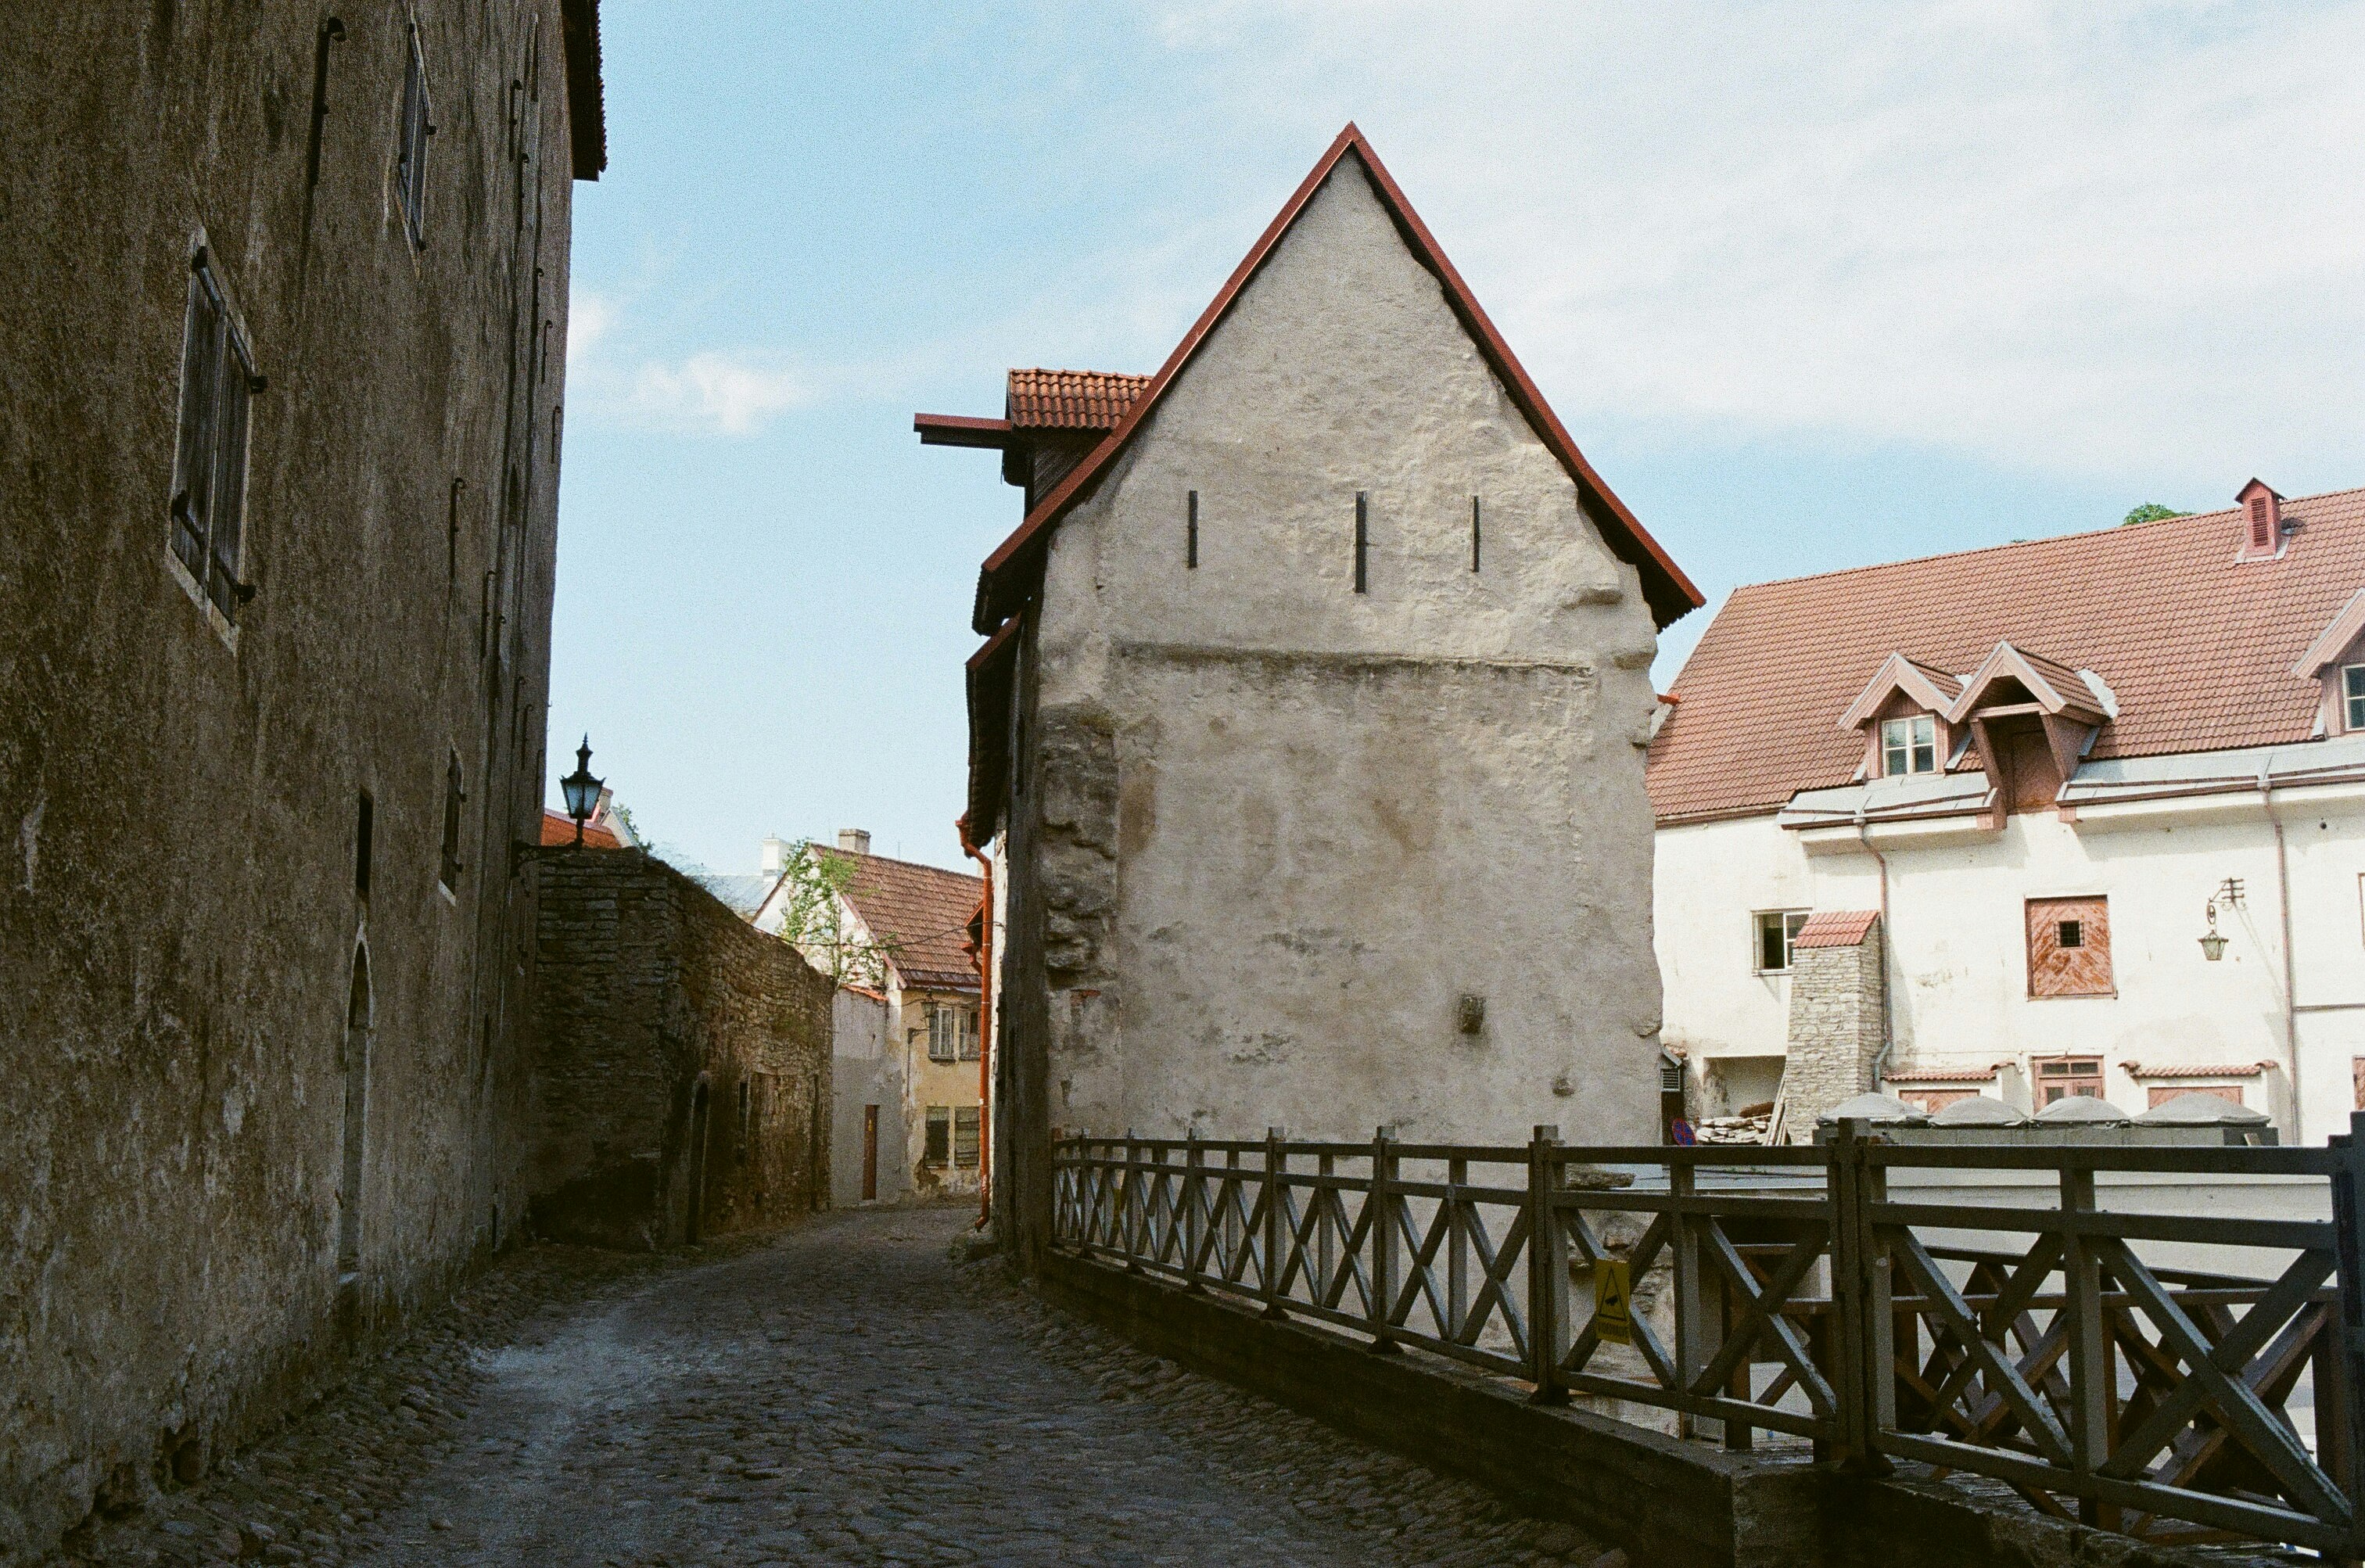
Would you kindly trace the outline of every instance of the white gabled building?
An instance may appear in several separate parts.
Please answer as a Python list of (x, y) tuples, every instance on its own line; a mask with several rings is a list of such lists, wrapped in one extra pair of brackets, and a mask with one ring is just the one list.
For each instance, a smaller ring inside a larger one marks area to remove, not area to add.
[(1696, 1110), (1732, 1114), (1777, 1100), (1794, 1136), (1842, 1097), (1876, 1087), (1932, 1106), (1976, 1092), (2037, 1107), (2064, 1093), (2098, 1093), (2131, 1112), (2199, 1088), (2268, 1112), (2287, 1141), (2318, 1142), (2345, 1126), (2365, 1080), (2365, 489), (2287, 501), (2254, 479), (2228, 510), (1741, 588), (1722, 608), (1670, 691), (1648, 771), (1656, 819), (1655, 926), (1665, 994), (1665, 1044), (1685, 1059)]

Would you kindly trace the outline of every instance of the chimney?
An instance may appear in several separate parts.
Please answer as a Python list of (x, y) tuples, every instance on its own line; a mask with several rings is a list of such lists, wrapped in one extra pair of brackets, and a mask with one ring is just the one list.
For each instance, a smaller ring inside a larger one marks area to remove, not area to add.
[(843, 852), (868, 856), (870, 852), (870, 834), (866, 830), (842, 827), (837, 834), (837, 848)]
[(759, 856), (759, 874), (768, 877), (777, 877), (785, 868), (788, 846), (775, 834), (768, 834), (761, 842)]
[(2265, 560), (2278, 555), (2282, 544), (2284, 527), (2280, 510), (2282, 498), (2262, 481), (2254, 477), (2236, 495), (2237, 505), (2241, 510), (2241, 542), (2237, 555), (2242, 560)]

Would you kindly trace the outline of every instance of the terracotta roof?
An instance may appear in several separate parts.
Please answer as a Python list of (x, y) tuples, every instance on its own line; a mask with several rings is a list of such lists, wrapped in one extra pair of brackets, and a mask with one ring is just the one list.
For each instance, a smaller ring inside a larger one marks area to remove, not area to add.
[(985, 560), (981, 574), (973, 616), (974, 630), (990, 635), (1029, 598), (1039, 577), (1050, 533), (1065, 512), (1091, 490), (1183, 368), (1214, 331), (1335, 169), (1350, 156), (1358, 162), (1414, 254), (1439, 281), (1452, 309), (1504, 384), (1512, 400), (1575, 480), (1610, 550), (1637, 567), (1656, 622), (1663, 627), (1704, 602), (1700, 593), (1592, 468), (1357, 127), (1349, 123), (1271, 223), (1149, 384), (1132, 399), (1116, 427), (1030, 510), (1019, 528)]
[(2268, 1062), (2217, 1064), (2163, 1064), (2150, 1067), (2129, 1060), (2121, 1065), (2129, 1076), (2141, 1080), (2178, 1080), (2257, 1076), (2274, 1064)]
[(1891, 652), (1938, 669), (1968, 675), (2002, 639), (2070, 669), (2093, 669), (2115, 695), (2119, 714), (2101, 729), (2090, 759), (2217, 750), (2307, 740), (2318, 716), (2318, 688), (2292, 676), (2292, 664), (2365, 582), (2365, 488), (2285, 501), (2283, 518), (2300, 525), (2278, 560), (2237, 563), (2242, 521), (2237, 509), (1737, 588), (1716, 616), (1675, 683), (1676, 706), (1651, 747), (1647, 779), (1662, 823), (1778, 809), (1796, 790), (1847, 784), (1864, 758), (1861, 737), (1839, 731), (1835, 721)]
[[(566, 813), (545, 807), (543, 816), (540, 843), (546, 846), (573, 845), (575, 840), (575, 823)], [(583, 847), (612, 849), (623, 847), (611, 830), (602, 826), (587, 823), (582, 837)]]
[(1149, 385), (1151, 376), (1108, 372), (1037, 369), (1013, 369), (1008, 374), (1007, 420), (1014, 429), (1115, 430), (1133, 402)]
[(850, 861), (856, 868), (844, 891), (876, 941), (890, 946), (890, 958), (906, 986), (923, 989), (979, 990), (979, 976), (967, 946), (967, 922), (982, 902), (982, 879), (917, 863), (814, 846), (814, 853)]
[(1879, 917), (1877, 910), (1852, 912), (1818, 912), (1810, 914), (1792, 942), (1793, 947), (1839, 947), (1857, 946), (1863, 942)]
[(1944, 1069), (1932, 1068), (1884, 1070), (1881, 1076), (1884, 1082), (1942, 1084), (1994, 1081), (1998, 1075), (1998, 1068), (1992, 1065), (1983, 1068)]

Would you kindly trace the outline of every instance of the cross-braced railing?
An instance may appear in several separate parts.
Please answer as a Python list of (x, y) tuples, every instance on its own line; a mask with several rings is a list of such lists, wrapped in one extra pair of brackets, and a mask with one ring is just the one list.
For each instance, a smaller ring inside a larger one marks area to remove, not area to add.
[[(1064, 1137), (1054, 1151), (1056, 1241), (1068, 1250), (1362, 1335), (1375, 1351), (1416, 1347), (1524, 1382), (1540, 1403), (1583, 1396), (1673, 1411), (1683, 1430), (1747, 1449), (1760, 1430), (1807, 1439), (1816, 1455), (1877, 1473), (1900, 1459), (2001, 1480), (2040, 1510), (2160, 1540), (2255, 1539), (2300, 1543), (2353, 1562), (2365, 1554), (2359, 1508), (2365, 1304), (2358, 1237), (2365, 1138), (2337, 1138), (2330, 1148), (1889, 1143), (1851, 1123), (1823, 1148), (1570, 1148), (1544, 1126), (1524, 1146), (1405, 1145), (1384, 1130), (1368, 1142)], [(2271, 1190), (2281, 1207), (2241, 1214), (2242, 1197)], [(2159, 1212), (2162, 1192), (2204, 1212)]]

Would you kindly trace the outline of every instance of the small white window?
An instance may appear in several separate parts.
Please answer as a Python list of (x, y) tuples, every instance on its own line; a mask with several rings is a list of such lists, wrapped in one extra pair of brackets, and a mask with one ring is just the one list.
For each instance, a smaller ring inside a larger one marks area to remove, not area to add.
[(2343, 668), (2344, 727), (2350, 732), (2365, 731), (2365, 665), (2351, 665)]
[(1938, 767), (1934, 718), (1925, 715), (1884, 721), (1881, 727), (1883, 776), (1935, 773)]
[(1761, 973), (1784, 973), (1791, 969), (1793, 943), (1809, 917), (1806, 911), (1765, 911), (1754, 915), (1755, 936), (1754, 969)]

